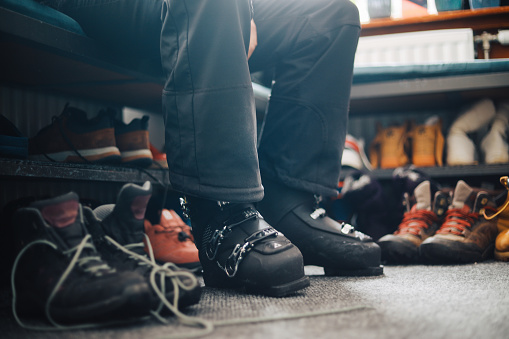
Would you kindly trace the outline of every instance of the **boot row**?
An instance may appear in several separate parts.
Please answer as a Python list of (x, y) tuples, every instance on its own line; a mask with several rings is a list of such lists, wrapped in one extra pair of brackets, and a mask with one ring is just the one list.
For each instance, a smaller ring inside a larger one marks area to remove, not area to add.
[(458, 181), (454, 190), (447, 188), (433, 191), (430, 181), (424, 181), (417, 186), (411, 195), (405, 193), (405, 204), (407, 209), (398, 228), (394, 233), (383, 236), (378, 242), (382, 250), (382, 260), (389, 264), (430, 263), (449, 264), (479, 262), (495, 256), (496, 260), (509, 261), (509, 193), (508, 177), (502, 177), (501, 182), (508, 191), (493, 191), (470, 187), (467, 183), (462, 180)]

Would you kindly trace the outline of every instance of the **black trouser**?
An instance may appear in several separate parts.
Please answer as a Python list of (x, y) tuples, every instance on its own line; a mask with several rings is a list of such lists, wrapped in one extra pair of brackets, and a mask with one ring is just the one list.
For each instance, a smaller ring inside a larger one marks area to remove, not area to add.
[[(258, 34), (258, 46), (247, 64), (246, 52), (249, 42), (250, 0), (68, 0), (62, 10), (80, 23), (87, 34), (111, 45), (146, 57), (158, 50), (155, 37), (160, 37), (161, 62), (167, 78), (163, 93), (163, 111), (170, 178), (173, 188), (186, 194), (217, 200), (237, 202), (259, 201), (264, 196), (259, 173), (299, 189), (322, 195), (335, 195), (347, 125), (348, 108), (354, 57), (360, 29), (357, 7), (347, 0), (254, 0), (254, 18)], [(255, 111), (249, 71), (275, 69), (275, 80), (262, 136), (257, 150)]]

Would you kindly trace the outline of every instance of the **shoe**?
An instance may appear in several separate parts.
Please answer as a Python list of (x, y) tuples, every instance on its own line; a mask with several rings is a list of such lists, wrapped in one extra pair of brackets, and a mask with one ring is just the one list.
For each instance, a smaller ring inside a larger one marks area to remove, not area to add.
[(424, 181), (416, 187), (411, 197), (405, 192), (405, 205), (407, 209), (399, 226), (397, 231), (392, 234), (384, 235), (378, 242), (382, 252), (382, 261), (391, 264), (407, 264), (419, 262), (419, 248), (422, 242), (434, 234), (439, 228), (448, 206), (448, 201), (449, 195), (443, 191), (433, 191), (430, 181)]
[(357, 139), (351, 135), (347, 133), (345, 141), (345, 145), (342, 156), (341, 163), (342, 167), (348, 167), (359, 170), (372, 170), (372, 167), (364, 151), (364, 141), (361, 139)]
[[(167, 307), (174, 313), (179, 310), (199, 302), (201, 295), (201, 289), (195, 276), (190, 272), (181, 270), (169, 263), (162, 265), (156, 263), (152, 251), (148, 257), (144, 249), (145, 247), (152, 248), (150, 241), (146, 236), (144, 230), (144, 222), (146, 207), (152, 193), (151, 183), (147, 181), (142, 187), (131, 183), (123, 186), (118, 195), (116, 204), (103, 205), (96, 208), (93, 215), (88, 217), (91, 222), (87, 226), (103, 258), (114, 268), (134, 271), (145, 277), (149, 281), (153, 294), (154, 302), (152, 306), (152, 312), (158, 314)], [(165, 300), (157, 296), (159, 290), (164, 295)], [(155, 279), (150, 278), (155, 273)], [(176, 296), (176, 304), (173, 303)]]
[(195, 242), (199, 251), (199, 257), (203, 270), (203, 277), (205, 286), (219, 288), (245, 288), (246, 292), (278, 297), (286, 296), (309, 286), (309, 278), (305, 276), (302, 256), (298, 248), (293, 245), (286, 237), (267, 224), (253, 204), (219, 202), (193, 197), (186, 197), (181, 200), (183, 210), (186, 216), (190, 218)]
[[(160, 262), (164, 263), (168, 262), (173, 263), (179, 267), (189, 270), (192, 272), (197, 272), (201, 270), (197, 247), (195, 246), (194, 239), (191, 232), (191, 228), (186, 224), (174, 210), (163, 209), (160, 214), (160, 220), (158, 224), (152, 224), (149, 220), (145, 219), (144, 224), (145, 232), (150, 241), (155, 259)], [(150, 249), (147, 242), (144, 250), (150, 254)]]
[(166, 154), (160, 151), (151, 143), (150, 142), (149, 147), (152, 154), (153, 159), (153, 163), (154, 162), (151, 167), (154, 168), (159, 168), (168, 169), (167, 156)]
[(29, 139), (29, 158), (34, 160), (64, 162), (93, 163), (114, 163), (120, 161), (120, 152), (116, 145), (114, 131), (114, 129), (109, 120), (101, 116), (88, 120), (85, 112), (79, 109), (66, 105), (62, 113), (58, 116), (53, 118), (52, 124), (40, 130), (35, 137)]
[(420, 247), (420, 253), (422, 258), (432, 263), (468, 263), (482, 261), (493, 256), (493, 251), (497, 234), (497, 225), (496, 220), (486, 220), (482, 214), (482, 210), (495, 210), (496, 206), (494, 200), (496, 193), (470, 187), (464, 181), (460, 180), (455, 187), (451, 203), (446, 213), (444, 221), (435, 235), (423, 241)]
[(452, 124), (447, 135), (447, 163), (449, 166), (464, 165), (473, 165), (478, 163), (476, 148), (474, 142), (469, 138), (468, 134), (474, 133), (488, 124), (495, 117), (495, 107), (492, 99), (483, 99), (470, 106), (463, 112), (459, 116)]
[(485, 164), (500, 164), (509, 163), (509, 148), (507, 136), (507, 133), (509, 129), (509, 101), (499, 103), (498, 109), (492, 123), (489, 131), (481, 142), (481, 149), (484, 155)]
[(58, 323), (75, 324), (121, 321), (145, 316), (149, 314), (151, 293), (148, 285), (143, 277), (134, 272), (115, 270), (102, 260), (93, 243), (83, 221), (85, 211), (91, 212), (90, 208), (79, 205), (77, 193), (70, 193), (50, 199), (33, 202), (29, 207), (22, 208), (15, 212), (12, 223), (16, 225), (17, 239), (21, 249), (13, 268), (13, 283), (12, 287), (15, 318), (22, 324), (19, 316), (43, 316), (56, 327)]
[(28, 156), (28, 138), (24, 136), (12, 122), (2, 115), (0, 115), (0, 157), (14, 158), (21, 159), (26, 159)]
[[(492, 220), (497, 217), (497, 224), (498, 234), (496, 238), (494, 254), (495, 260), (502, 261), (509, 261), (509, 178), (506, 176), (500, 178), (500, 181), (505, 187), (508, 191), (501, 195), (499, 200), (504, 201), (499, 204), (500, 206), (496, 213), (487, 215), (486, 211), (483, 212), (484, 216), (487, 220)], [(505, 201), (503, 200), (505, 194)]]
[(116, 142), (121, 154), (122, 160), (122, 164), (130, 166), (143, 167), (148, 167), (152, 165), (153, 161), (152, 153), (150, 149), (150, 145), (148, 127), (149, 116), (144, 116), (141, 118), (134, 118), (128, 125), (119, 120), (114, 120)]
[(377, 126), (377, 134), (370, 146), (370, 159), (372, 167), (384, 169), (401, 167), (409, 163), (408, 150), (407, 152), (408, 144), (408, 123), (396, 126), (391, 126), (384, 129), (379, 123)]
[(410, 140), (411, 138), (412, 150), (412, 163), (418, 167), (425, 167), (442, 166), (443, 162), (444, 138), (441, 129), (442, 124), (440, 119), (436, 117), (432, 117), (422, 125), (417, 125), (411, 128), (409, 135)]
[(353, 226), (335, 221), (327, 216), (325, 210), (317, 207), (317, 202), (314, 195), (294, 189), (277, 182), (263, 178), (263, 183), (265, 190), (265, 198), (257, 204), (259, 210), (276, 229), (284, 234), (291, 242), (297, 246), (302, 253), (305, 265), (314, 265), (323, 267), (326, 275), (358, 276), (369, 275), (383, 275), (383, 268), (381, 264), (381, 250), (371, 237), (355, 230)]

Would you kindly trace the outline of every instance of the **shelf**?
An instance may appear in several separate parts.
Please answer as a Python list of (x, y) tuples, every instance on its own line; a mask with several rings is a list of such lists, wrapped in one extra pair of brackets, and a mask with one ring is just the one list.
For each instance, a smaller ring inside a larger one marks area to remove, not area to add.
[(117, 166), (67, 163), (48, 162), (25, 160), (0, 159), (0, 177), (6, 177), (14, 179), (43, 179), (48, 178), (80, 181), (109, 182), (116, 182), (135, 183), (140, 184), (146, 181), (150, 181), (155, 184), (169, 185), (168, 171), (163, 169), (141, 169)]
[(496, 30), (504, 28), (509, 28), (509, 6), (497, 7), (473, 10), (464, 10), (441, 12), (435, 15), (426, 15), (417, 17), (398, 19), (385, 18), (383, 19), (373, 19), (368, 23), (362, 24), (361, 36), (368, 36), (397, 33), (459, 28), (470, 28), (475, 31), (492, 30)]
[[(509, 175), (509, 164), (486, 165), (481, 165), (446, 166), (440, 167), (419, 167), (418, 170), (433, 178), (441, 178), (443, 179), (452, 178), (479, 177), (479, 178), (486, 177)], [(372, 177), (379, 180), (384, 180), (391, 179), (394, 169), (377, 169), (369, 172)], [(342, 172), (342, 178), (352, 171), (345, 168)]]

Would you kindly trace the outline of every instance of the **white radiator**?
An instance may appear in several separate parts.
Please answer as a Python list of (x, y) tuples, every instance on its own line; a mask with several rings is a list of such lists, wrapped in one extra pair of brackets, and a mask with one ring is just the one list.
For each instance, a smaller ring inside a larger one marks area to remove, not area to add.
[(474, 61), (474, 47), (473, 34), (472, 29), (453, 29), (429, 31), (391, 34), (365, 37), (360, 38), (355, 59), (355, 66), (367, 66), (388, 65), (401, 64), (399, 65), (443, 63)]

